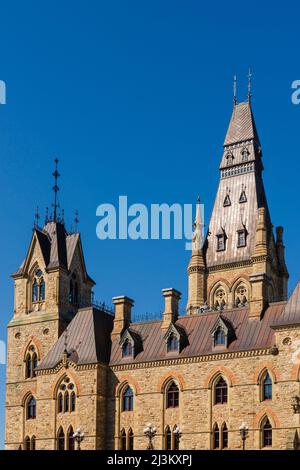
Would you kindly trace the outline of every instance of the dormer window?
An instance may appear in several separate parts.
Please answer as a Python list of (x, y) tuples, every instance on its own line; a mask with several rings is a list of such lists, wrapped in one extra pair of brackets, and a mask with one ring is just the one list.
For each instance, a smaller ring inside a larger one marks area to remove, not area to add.
[(216, 321), (211, 331), (212, 339), (212, 344), (213, 348), (227, 348), (232, 341), (236, 339), (235, 331), (230, 321), (221, 314)]
[(127, 328), (123, 333), (120, 340), (120, 345), (122, 353), (122, 358), (126, 359), (132, 359), (138, 355), (142, 350), (143, 348), (142, 343), (142, 339), (139, 333), (138, 333), (130, 328)]
[(165, 335), (164, 334), (164, 339), (166, 343), (166, 352), (169, 353), (180, 353), (182, 349), (186, 346), (187, 342), (187, 339), (185, 330), (180, 326), (173, 323), (170, 323), (170, 325)]
[(125, 357), (132, 357), (133, 355), (133, 346), (132, 342), (128, 339), (126, 339), (123, 344), (122, 349), (122, 356)]
[(224, 331), (221, 327), (218, 327), (216, 331), (215, 330), (214, 339), (214, 346), (221, 346), (226, 344), (226, 335)]
[(218, 234), (217, 237), (217, 251), (224, 251), (225, 249), (225, 234)]
[(171, 333), (168, 338), (167, 343), (167, 352), (177, 352), (179, 348), (179, 341), (177, 336), (173, 333)]
[(43, 302), (45, 299), (45, 282), (43, 276), (43, 274), (41, 270), (37, 270), (34, 277), (32, 287), (32, 302), (34, 303), (39, 302)]

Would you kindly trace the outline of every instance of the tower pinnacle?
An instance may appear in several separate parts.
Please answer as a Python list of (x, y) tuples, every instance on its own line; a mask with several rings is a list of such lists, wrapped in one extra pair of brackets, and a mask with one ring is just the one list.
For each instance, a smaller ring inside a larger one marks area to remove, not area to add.
[(60, 175), (58, 171), (58, 160), (57, 158), (54, 160), (55, 164), (55, 170), (52, 175), (53, 175), (54, 179), (54, 184), (53, 188), (54, 194), (54, 198), (53, 209), (54, 207), (53, 216), (53, 221), (56, 222), (57, 222), (57, 210), (59, 206), (58, 201), (58, 194), (59, 188), (58, 183), (58, 179), (60, 176)]
[(251, 83), (252, 75), (251, 70), (249, 67), (248, 76), (248, 102), (252, 101), (251, 100), (252, 93), (251, 92)]

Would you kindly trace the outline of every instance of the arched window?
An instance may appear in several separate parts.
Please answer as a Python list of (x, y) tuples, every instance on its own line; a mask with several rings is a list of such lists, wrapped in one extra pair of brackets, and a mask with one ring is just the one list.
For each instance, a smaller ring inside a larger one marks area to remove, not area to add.
[(31, 441), (31, 450), (36, 450), (36, 437), (34, 436), (32, 436)]
[(33, 378), (35, 375), (35, 369), (37, 368), (38, 364), (38, 360), (37, 355), (35, 351), (35, 346), (31, 345), (25, 359), (25, 378)]
[(177, 428), (177, 425), (175, 425), (173, 429), (173, 450), (179, 450), (180, 438), (180, 436), (178, 432), (175, 432)]
[(243, 283), (237, 287), (237, 288), (235, 292), (235, 306), (238, 307), (243, 307), (247, 305), (248, 301), (248, 291), (246, 285)]
[(168, 450), (172, 450), (172, 434), (169, 426), (167, 426), (165, 430), (165, 449)]
[(226, 423), (224, 423), (222, 427), (222, 449), (224, 449), (228, 448), (228, 429)]
[(26, 367), (25, 378), (31, 378), (33, 373), (32, 366), (31, 354), (29, 352), (26, 357)]
[(39, 302), (43, 302), (45, 299), (45, 282), (44, 280), (42, 271), (38, 269), (35, 274), (32, 284), (32, 302), (34, 303)]
[(60, 413), (70, 412), (74, 412), (76, 408), (76, 393), (74, 389), (74, 383), (71, 382), (69, 377), (65, 376), (58, 388), (57, 401), (57, 412)]
[(133, 349), (131, 341), (128, 339), (126, 339), (123, 344), (122, 349), (122, 356), (125, 357), (129, 357), (133, 356)]
[(268, 418), (267, 417), (263, 424), (262, 429), (262, 443), (263, 447), (272, 446), (272, 426)]
[(272, 380), (268, 372), (267, 372), (263, 380), (262, 387), (262, 399), (265, 400), (271, 400), (272, 398)]
[(73, 438), (74, 432), (72, 426), (70, 426), (68, 430), (68, 450), (75, 450), (75, 443), (74, 436)]
[(227, 296), (225, 290), (225, 289), (221, 286), (217, 288), (214, 294), (213, 303), (215, 310), (222, 310), (226, 307), (227, 301)]
[(132, 390), (130, 386), (127, 386), (123, 394), (123, 408), (122, 406), (123, 411), (133, 411), (133, 401), (134, 395)]
[(224, 330), (220, 327), (218, 327), (215, 333), (214, 338), (214, 345), (216, 346), (225, 345), (226, 341), (226, 336)]
[(76, 395), (74, 391), (71, 394), (71, 412), (74, 412), (76, 408)]
[(27, 419), (35, 419), (36, 417), (36, 401), (34, 397), (32, 396), (28, 399), (27, 404)]
[(126, 441), (127, 441), (125, 429), (122, 429), (120, 436), (120, 450), (125, 451), (126, 449)]
[(60, 429), (57, 436), (57, 449), (60, 450), (65, 450), (65, 436), (64, 432), (62, 428), (60, 428)]
[(24, 450), (29, 451), (31, 450), (31, 446), (30, 437), (28, 436), (26, 436), (24, 440)]
[(213, 431), (213, 449), (219, 449), (220, 447), (220, 439), (219, 428), (217, 424), (217, 422), (214, 426)]
[(134, 450), (134, 435), (132, 429), (130, 428), (128, 432), (128, 450)]
[(167, 343), (167, 352), (171, 352), (178, 351), (179, 347), (179, 343), (178, 338), (174, 333), (171, 333), (168, 338)]
[(228, 394), (228, 390), (226, 381), (222, 378), (224, 377), (220, 377), (215, 386), (215, 404), (223, 404), (227, 403)]
[(179, 391), (178, 386), (174, 383), (176, 382), (172, 382), (169, 386), (167, 390), (167, 408), (174, 408), (179, 406)]
[(62, 413), (63, 411), (63, 398), (62, 393), (59, 393), (58, 398), (58, 413)]

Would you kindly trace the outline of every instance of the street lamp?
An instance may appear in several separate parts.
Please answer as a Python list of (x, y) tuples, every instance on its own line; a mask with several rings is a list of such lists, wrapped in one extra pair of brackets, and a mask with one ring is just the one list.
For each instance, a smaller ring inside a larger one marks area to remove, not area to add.
[(300, 412), (300, 397), (298, 396), (293, 396), (292, 399), (292, 407), (294, 411), (295, 415), (296, 413), (299, 414)]
[(146, 436), (148, 439), (148, 443), (147, 450), (154, 450), (153, 441), (152, 443), (154, 436), (155, 438), (156, 432), (157, 432), (156, 427), (152, 426), (151, 422), (150, 424), (149, 422), (144, 430), (145, 437)]
[(243, 450), (245, 450), (245, 441), (247, 437), (249, 429), (247, 425), (245, 423), (241, 423), (243, 424), (239, 427), (240, 435), (242, 440)]
[(176, 425), (176, 426), (173, 431), (174, 437), (175, 450), (179, 450), (179, 446), (180, 440), (182, 433), (182, 432), (180, 427)]
[(73, 435), (73, 437), (77, 444), (77, 450), (81, 450), (81, 446), (80, 445), (84, 438), (84, 433), (83, 431), (82, 433), (80, 428), (78, 428)]

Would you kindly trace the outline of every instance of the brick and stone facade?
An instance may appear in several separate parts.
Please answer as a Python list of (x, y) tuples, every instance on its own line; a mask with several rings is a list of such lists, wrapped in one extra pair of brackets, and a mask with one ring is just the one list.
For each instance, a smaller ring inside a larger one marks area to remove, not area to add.
[[(68, 234), (62, 221), (50, 219), (42, 229), (35, 228), (26, 258), (14, 276), (15, 294), (14, 313), (8, 327), (6, 418), (6, 449), (67, 449), (75, 446), (71, 436), (79, 426), (85, 433), (81, 449), (144, 449), (148, 446), (144, 431), (146, 423), (153, 423), (157, 430), (153, 442), (155, 449), (175, 448), (174, 430), (179, 427), (181, 431), (177, 445), (181, 449), (242, 449), (240, 427), (244, 422), (248, 428), (245, 444), (247, 449), (299, 449), (300, 439), (300, 283), (287, 300), (288, 274), (284, 259), (284, 250), (281, 227), (277, 227), (275, 239), (262, 181), (262, 153), (249, 101), (235, 106), (225, 141), (220, 168), (220, 183), (207, 235), (202, 237), (202, 225), (199, 200), (194, 228), (193, 247), (188, 270), (189, 291), (186, 316), (179, 316), (180, 293), (175, 289), (163, 289), (165, 309), (161, 320), (136, 323), (131, 321), (132, 299), (125, 297), (114, 297), (115, 314), (92, 306), (91, 291), (94, 281), (87, 275), (79, 233)], [(174, 385), (177, 402), (169, 407), (169, 388)], [(224, 388), (221, 402), (218, 397), (220, 382)], [(169, 428), (172, 434), (169, 442), (167, 433)], [(124, 402), (129, 390), (130, 399)]]

